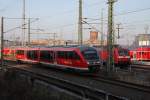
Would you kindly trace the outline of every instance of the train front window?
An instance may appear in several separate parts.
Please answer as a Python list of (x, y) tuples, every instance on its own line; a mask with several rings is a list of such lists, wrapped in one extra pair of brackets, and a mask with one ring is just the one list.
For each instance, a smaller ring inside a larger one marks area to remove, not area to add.
[(95, 60), (99, 59), (97, 52), (98, 51), (92, 50), (88, 51), (90, 50), (86, 51), (82, 51), (82, 53), (85, 59), (88, 60)]
[(120, 56), (129, 56), (129, 54), (128, 50), (121, 49), (118, 51), (119, 55)]

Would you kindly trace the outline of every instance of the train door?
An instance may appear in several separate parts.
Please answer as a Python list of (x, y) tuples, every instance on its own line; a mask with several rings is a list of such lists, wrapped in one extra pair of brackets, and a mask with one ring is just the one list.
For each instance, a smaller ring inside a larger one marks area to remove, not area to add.
[(73, 51), (72, 54), (72, 65), (75, 67), (79, 67), (83, 66), (83, 64), (82, 66), (83, 62), (80, 57), (77, 53), (78, 52)]
[(150, 48), (148, 48), (148, 56), (147, 54), (148, 58), (147, 56), (149, 62), (150, 60)]
[(137, 52), (135, 51), (133, 51), (133, 60), (137, 60)]
[(17, 60), (21, 60), (26, 59), (25, 52), (27, 51), (23, 50), (16, 50), (16, 56)]
[(66, 54), (65, 64), (69, 66), (73, 66), (73, 51), (66, 51), (65, 54), (66, 52), (65, 56)]
[(119, 55), (120, 57), (119, 53), (119, 49), (115, 48), (113, 50), (113, 58), (114, 64), (118, 64), (119, 60)]
[(68, 53), (67, 52), (69, 51), (57, 51), (57, 64), (64, 65), (71, 65), (68, 63), (71, 63), (68, 59), (67, 55), (68, 57)]
[(71, 65), (73, 65), (72, 61), (73, 63), (72, 55), (72, 51), (58, 51), (57, 54), (57, 63), (61, 65), (73, 66)]

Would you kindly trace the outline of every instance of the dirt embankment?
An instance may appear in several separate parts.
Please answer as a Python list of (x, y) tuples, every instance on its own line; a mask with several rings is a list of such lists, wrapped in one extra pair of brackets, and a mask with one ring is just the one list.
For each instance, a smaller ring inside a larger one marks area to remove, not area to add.
[(54, 98), (51, 96), (47, 94), (47, 92), (42, 90), (33, 88), (31, 85), (26, 82), (22, 81), (24, 80), (17, 79), (14, 73), (10, 72), (4, 72), (0, 71), (0, 100), (56, 100), (56, 98)]

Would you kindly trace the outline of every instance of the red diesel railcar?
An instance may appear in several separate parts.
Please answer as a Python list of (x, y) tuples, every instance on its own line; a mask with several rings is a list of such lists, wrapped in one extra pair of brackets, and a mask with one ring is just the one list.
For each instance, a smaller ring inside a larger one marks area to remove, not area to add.
[(150, 47), (146, 46), (142, 47), (139, 47), (135, 49), (131, 50), (130, 49), (130, 53), (131, 61), (148, 61), (149, 63), (150, 59)]
[(76, 46), (72, 47), (59, 47), (41, 48), (20, 48), (16, 49), (16, 57), (17, 61), (22, 62), (30, 62), (30, 63), (46, 65), (51, 66), (64, 68), (78, 70), (83, 70), (93, 72), (99, 70), (101, 64), (98, 53), (96, 49), (92, 47), (82, 46)]

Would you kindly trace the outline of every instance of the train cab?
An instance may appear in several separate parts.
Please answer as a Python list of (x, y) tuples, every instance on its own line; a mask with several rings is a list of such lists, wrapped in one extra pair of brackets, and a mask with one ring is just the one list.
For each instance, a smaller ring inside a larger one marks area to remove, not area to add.
[(120, 65), (130, 65), (130, 59), (129, 50), (124, 48), (120, 48), (115, 50), (116, 52), (115, 51), (116, 54), (114, 55), (118, 55), (115, 57), (118, 57), (114, 59), (117, 64)]
[(80, 47), (80, 50), (81, 54), (87, 65), (89, 70), (92, 71), (94, 71), (99, 70), (102, 64), (102, 60), (101, 62), (98, 51), (94, 48), (92, 47)]
[[(118, 46), (114, 46), (113, 50), (112, 51), (113, 61), (115, 65), (130, 65), (131, 60), (130, 62), (129, 50)], [(107, 48), (105, 45), (104, 47), (98, 48), (97, 49), (99, 52), (100, 58), (101, 58), (104, 65), (106, 65), (109, 55), (108, 50), (107, 52)]]

